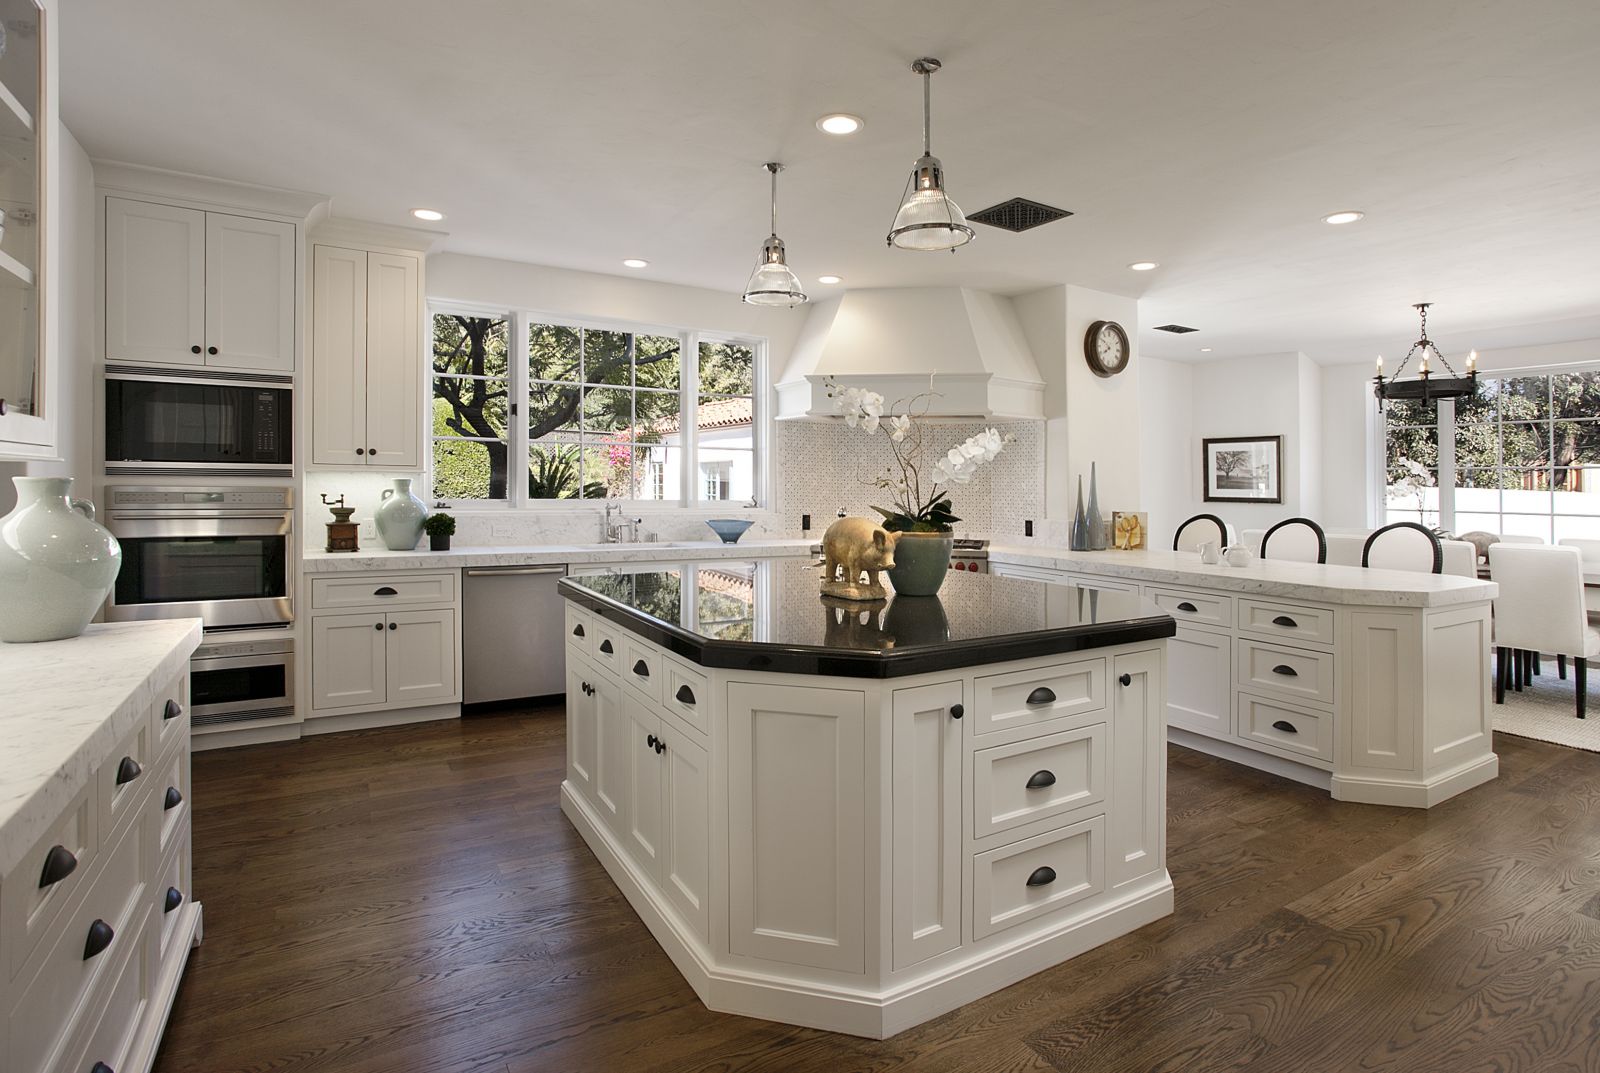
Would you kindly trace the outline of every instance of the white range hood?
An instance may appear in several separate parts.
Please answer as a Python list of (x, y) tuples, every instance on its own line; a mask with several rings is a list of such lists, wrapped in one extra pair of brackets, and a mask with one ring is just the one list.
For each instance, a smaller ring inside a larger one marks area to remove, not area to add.
[(936, 373), (929, 415), (949, 417), (1042, 418), (1044, 385), (1010, 299), (962, 287), (853, 290), (831, 300), (814, 304), (797, 340), (789, 364), (777, 383), (778, 418), (824, 417), (838, 414), (823, 382), (830, 376), (842, 385), (878, 391), (889, 403), (929, 390), (929, 373)]

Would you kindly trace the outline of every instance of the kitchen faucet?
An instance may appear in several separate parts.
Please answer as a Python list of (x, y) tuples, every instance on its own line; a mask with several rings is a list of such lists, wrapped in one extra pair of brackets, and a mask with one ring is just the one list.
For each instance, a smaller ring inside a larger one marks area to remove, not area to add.
[[(639, 527), (642, 523), (643, 518), (620, 519), (613, 523), (613, 512), (620, 515), (621, 509), (620, 505), (607, 501), (602, 522), (602, 538), (604, 543), (637, 542), (639, 538)], [(625, 528), (627, 534), (625, 540), (621, 534)]]

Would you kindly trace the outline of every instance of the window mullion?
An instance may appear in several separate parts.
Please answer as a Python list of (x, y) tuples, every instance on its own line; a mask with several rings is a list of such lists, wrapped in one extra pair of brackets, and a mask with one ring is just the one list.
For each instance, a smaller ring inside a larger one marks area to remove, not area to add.
[(1455, 488), (1457, 483), (1455, 450), (1456, 438), (1455, 405), (1453, 399), (1445, 399), (1438, 402), (1436, 425), (1438, 440), (1438, 455), (1437, 478), (1439, 502), (1439, 526), (1449, 532), (1455, 532)]
[(509, 316), (512, 337), (509, 341), (508, 366), (508, 408), (510, 415), (507, 433), (507, 503), (509, 508), (518, 509), (528, 505), (528, 467), (530, 456), (528, 433), (530, 396), (529, 385), (530, 374), (529, 365), (528, 316), (517, 311)]
[(698, 455), (699, 333), (691, 331), (681, 333), (680, 392), (680, 427), (683, 431), (683, 449), (681, 453), (680, 506), (691, 506), (699, 500), (698, 475)]

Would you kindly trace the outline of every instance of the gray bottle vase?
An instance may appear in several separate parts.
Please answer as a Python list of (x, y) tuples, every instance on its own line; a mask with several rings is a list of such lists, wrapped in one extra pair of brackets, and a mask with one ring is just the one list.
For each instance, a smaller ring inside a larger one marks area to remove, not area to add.
[(38, 642), (65, 639), (81, 635), (106, 598), (120, 569), (121, 549), (116, 539), (94, 520), (94, 506), (86, 500), (70, 499), (72, 478), (13, 477), (18, 497), (17, 506), (0, 521), (0, 642)]
[(415, 549), (422, 534), (423, 523), (427, 515), (427, 507), (411, 492), (412, 478), (394, 478), (394, 487), (383, 491), (381, 504), (375, 513), (375, 521), (378, 533), (387, 549), (395, 551), (409, 551)]

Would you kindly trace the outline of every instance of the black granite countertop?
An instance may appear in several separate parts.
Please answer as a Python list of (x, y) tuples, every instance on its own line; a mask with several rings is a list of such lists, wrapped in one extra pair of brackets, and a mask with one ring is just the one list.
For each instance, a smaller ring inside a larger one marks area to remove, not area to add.
[(820, 567), (809, 559), (789, 558), (584, 568), (560, 582), (560, 592), (577, 604), (705, 667), (871, 678), (888, 678), (1072, 652), (1174, 636), (1175, 620), (1136, 594), (1093, 590), (990, 574), (952, 573), (936, 598), (890, 595), (887, 601), (859, 603), (819, 595)]

